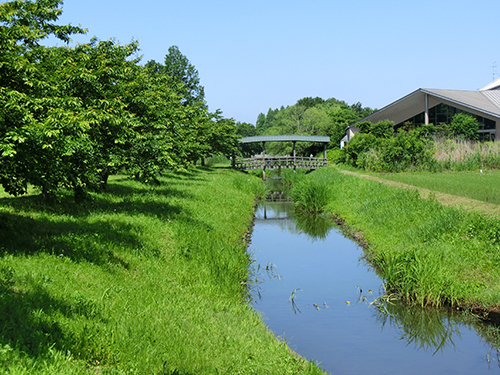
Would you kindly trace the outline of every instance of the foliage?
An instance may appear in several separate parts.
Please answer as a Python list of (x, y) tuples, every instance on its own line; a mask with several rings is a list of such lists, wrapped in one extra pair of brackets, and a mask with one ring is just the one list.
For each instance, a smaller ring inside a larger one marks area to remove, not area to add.
[(177, 46), (170, 46), (164, 60), (164, 66), (152, 60), (146, 64), (146, 67), (150, 72), (165, 75), (174, 83), (177, 88), (179, 97), (182, 97), (182, 102), (187, 105), (194, 106), (205, 106), (204, 87), (200, 85), (200, 78), (197, 70), (186, 57), (182, 54)]
[(432, 168), (436, 165), (433, 160), (432, 139), (432, 132), (434, 128), (432, 125), (425, 125), (408, 130), (401, 129), (395, 134), (393, 122), (388, 121), (382, 121), (375, 124), (368, 122), (363, 122), (358, 124), (360, 130), (342, 150), (343, 156), (342, 161), (349, 165), (360, 168), (375, 171), (398, 171), (419, 168)]
[[(268, 110), (267, 115), (259, 114), (256, 124), (256, 135), (302, 134), (307, 135), (330, 136), (331, 141), (327, 148), (339, 148), (340, 140), (344, 137), (347, 126), (373, 112), (370, 108), (363, 108), (359, 102), (349, 107), (345, 102), (332, 98), (324, 100), (320, 98), (306, 97), (298, 100), (295, 105)], [(298, 143), (295, 148), (298, 155), (315, 154), (322, 150), (322, 145), (316, 145), (308, 143)], [(266, 152), (273, 154), (291, 154), (293, 144), (273, 143), (266, 147)]]
[[(262, 146), (256, 143), (251, 143), (245, 144), (239, 143), (238, 148), (239, 146), (239, 154), (244, 157), (249, 157), (253, 155), (259, 154), (262, 150)], [(251, 124), (242, 122), (244, 123), (236, 122), (236, 134), (240, 137), (249, 137), (257, 135), (257, 131), (256, 127)]]
[(76, 197), (85, 197), (86, 190), (105, 187), (109, 176), (124, 170), (147, 182), (158, 182), (157, 177), (166, 170), (186, 168), (205, 156), (224, 154), (229, 156), (235, 152), (236, 139), (234, 121), (223, 118), (220, 111), (212, 114), (207, 110), (197, 72), (175, 46), (169, 50), (165, 66), (157, 66), (157, 72), (150, 64), (146, 67), (139, 65), (137, 41), (123, 46), (113, 40), (103, 41), (93, 38), (90, 42), (71, 47), (45, 47), (39, 42), (51, 34), (68, 43), (71, 34), (85, 32), (80, 28), (53, 24), (61, 13), (60, 1), (48, 0), (29, 1), (25, 0), (0, 3), (0, 100), (3, 104), (0, 110), (0, 182), (7, 192), (14, 195), (25, 194), (29, 185), (39, 188), (45, 198), (54, 197), (58, 189), (71, 188)]
[(470, 115), (465, 113), (459, 112), (453, 116), (452, 120), (449, 125), (450, 130), (452, 136), (457, 137), (463, 137), (470, 140), (477, 140), (479, 136), (478, 133), (479, 128), (479, 124), (478, 120), (474, 117)]
[(343, 159), (343, 157), (341, 149), (331, 149), (327, 151), (327, 158), (330, 164), (336, 164), (342, 161)]
[(336, 148), (340, 147), (340, 142), (345, 135), (347, 127), (355, 122), (361, 118), (359, 113), (354, 109), (345, 105), (343, 105), (336, 109), (328, 111), (329, 121), (330, 119), (329, 127), (323, 131), (324, 135), (327, 135), (331, 137), (329, 148)]
[[(83, 120), (72, 115), (70, 111), (80, 108), (80, 103), (70, 98), (53, 98), (52, 81), (47, 79), (44, 70), (40, 68), (39, 61), (47, 57), (50, 61), (52, 56), (37, 41), (52, 35), (66, 42), (72, 33), (84, 33), (82, 29), (69, 26), (58, 26), (52, 23), (62, 13), (59, 8), (60, 2), (47, 0), (38, 2), (18, 1), (7, 2), (0, 4), (0, 88), (0, 100), (2, 104), (0, 111), (0, 182), (9, 193), (18, 194), (26, 192), (28, 182), (45, 180), (44, 189), (46, 193), (62, 177), (64, 185), (71, 182), (63, 173), (53, 174), (49, 177), (43, 178), (63, 163), (56, 155), (71, 153), (71, 145), (55, 135), (65, 130), (73, 137), (79, 140), (81, 131), (77, 128)], [(85, 146), (82, 141), (72, 147), (78, 149)], [(72, 127), (75, 121), (77, 127)]]

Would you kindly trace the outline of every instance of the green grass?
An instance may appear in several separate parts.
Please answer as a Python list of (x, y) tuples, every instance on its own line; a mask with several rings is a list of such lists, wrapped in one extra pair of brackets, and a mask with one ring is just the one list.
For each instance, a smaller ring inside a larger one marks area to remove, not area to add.
[(473, 199), (489, 203), (500, 204), (500, 175), (500, 170), (489, 170), (481, 172), (455, 172), (433, 173), (422, 172), (418, 173), (377, 174), (378, 177), (389, 180), (403, 183), (432, 190)]
[(342, 218), (349, 228), (349, 233), (358, 239), (362, 237), (367, 245), (367, 255), (373, 262), (386, 282), (388, 291), (393, 292), (411, 303), (426, 305), (458, 304), (464, 306), (481, 305), (489, 308), (499, 306), (500, 299), (500, 221), (452, 207), (444, 206), (432, 199), (422, 199), (416, 190), (401, 189), (388, 186), (379, 182), (341, 173), (332, 167), (319, 169), (305, 178), (322, 182), (331, 186), (329, 202), (324, 210), (337, 218)]
[(111, 179), (107, 193), (91, 194), (91, 201), (77, 205), (71, 196), (60, 195), (55, 203), (46, 204), (36, 195), (16, 198), (0, 197), (0, 373), (25, 374), (278, 374), (321, 373), (314, 364), (306, 362), (294, 355), (268, 331), (257, 313), (248, 305), (246, 281), (251, 260), (246, 251), (246, 234), (253, 215), (254, 196), (264, 193), (259, 179), (224, 168), (206, 169), (163, 176), (160, 186), (149, 186), (121, 177)]

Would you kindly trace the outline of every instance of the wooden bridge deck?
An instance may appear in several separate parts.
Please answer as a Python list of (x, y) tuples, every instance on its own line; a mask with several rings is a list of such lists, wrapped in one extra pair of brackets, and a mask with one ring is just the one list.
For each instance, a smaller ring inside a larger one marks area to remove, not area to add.
[(284, 169), (288, 168), (297, 169), (316, 169), (328, 165), (328, 159), (324, 158), (308, 157), (278, 156), (265, 156), (258, 155), (257, 157), (236, 160), (234, 166), (236, 169), (243, 170), (248, 170), (259, 169), (270, 170), (283, 168)]

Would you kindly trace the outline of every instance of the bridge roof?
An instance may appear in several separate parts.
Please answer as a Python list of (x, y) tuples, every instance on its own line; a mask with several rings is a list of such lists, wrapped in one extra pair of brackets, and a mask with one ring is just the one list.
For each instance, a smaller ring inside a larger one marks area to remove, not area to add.
[(318, 136), (296, 135), (267, 135), (265, 136), (260, 136), (244, 137), (240, 139), (241, 144), (242, 143), (269, 142), (309, 142), (330, 143), (330, 137), (326, 136)]

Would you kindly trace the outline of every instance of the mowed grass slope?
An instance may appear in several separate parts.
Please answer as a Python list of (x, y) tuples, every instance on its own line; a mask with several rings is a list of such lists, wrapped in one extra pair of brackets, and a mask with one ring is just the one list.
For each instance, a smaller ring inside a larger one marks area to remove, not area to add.
[(124, 178), (114, 178), (105, 193), (93, 194), (89, 203), (75, 204), (70, 196), (60, 195), (57, 202), (46, 204), (36, 195), (17, 198), (0, 197), (0, 373), (29, 374), (281, 374), (320, 373), (316, 367), (295, 356), (266, 329), (258, 314), (245, 303), (249, 260), (244, 239), (253, 215), (254, 196), (263, 190), (259, 180), (228, 169), (204, 169), (185, 173), (170, 174), (162, 178), (160, 186), (149, 186)]

